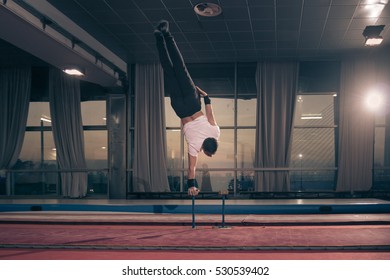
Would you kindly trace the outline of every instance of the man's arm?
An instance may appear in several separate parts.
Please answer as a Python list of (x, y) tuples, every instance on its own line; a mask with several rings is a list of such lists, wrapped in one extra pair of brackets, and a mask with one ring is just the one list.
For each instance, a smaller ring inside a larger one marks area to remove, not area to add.
[[(211, 125), (216, 126), (217, 124), (214, 115), (212, 106), (210, 102), (210, 99), (208, 98), (208, 94), (204, 91), (198, 87), (196, 85), (196, 88), (199, 94), (205, 98), (205, 106), (206, 116), (208, 120), (208, 121)], [(209, 101), (207, 102), (206, 103), (206, 98)]]
[(212, 105), (210, 104), (206, 104), (205, 106), (206, 116), (208, 120), (208, 121), (211, 125), (216, 126), (217, 124), (215, 120), (215, 118), (213, 112)]
[(193, 184), (192, 185), (188, 185), (188, 195), (193, 196), (197, 195), (199, 193), (199, 189), (196, 188), (195, 181), (195, 176), (197, 161), (197, 157), (189, 155), (188, 153), (188, 175), (187, 173), (188, 182), (193, 182)]
[(189, 154), (188, 155), (188, 175), (187, 173), (188, 179), (195, 179), (195, 174), (197, 161), (197, 157), (193, 156)]

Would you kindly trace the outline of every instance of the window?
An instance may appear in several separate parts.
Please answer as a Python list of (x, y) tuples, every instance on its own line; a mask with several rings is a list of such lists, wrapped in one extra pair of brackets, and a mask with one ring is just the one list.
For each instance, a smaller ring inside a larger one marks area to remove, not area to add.
[[(236, 191), (236, 186), (240, 186), (237, 191), (253, 188), (253, 158), (255, 147), (256, 115), (256, 109), (257, 105), (255, 79), (256, 63), (242, 63), (237, 65), (233, 64), (204, 64), (188, 65), (189, 71), (196, 85), (205, 90), (210, 96), (216, 120), (221, 130), (221, 136), (219, 140), (219, 147), (217, 153), (210, 159), (202, 153), (199, 153), (196, 177), (199, 186), (203, 192), (218, 192), (223, 190)], [(166, 96), (165, 103), (167, 133), (168, 171), (171, 191), (185, 191), (187, 163), (188, 165), (187, 145), (181, 131), (180, 121), (170, 106), (170, 99)]]
[(81, 102), (81, 111), (84, 130), (84, 144), (86, 164), (89, 170), (88, 175), (88, 195), (107, 194), (108, 188), (107, 167), (108, 169), (108, 136), (106, 122), (106, 100), (93, 100), (91, 101), (87, 101)]
[(376, 114), (375, 125), (374, 162), (374, 174), (373, 183), (374, 181), (373, 189), (381, 191), (385, 190), (389, 190), (390, 180), (390, 116), (389, 112), (384, 114)]
[(12, 191), (14, 195), (30, 195), (57, 194), (58, 176), (55, 170), (57, 169), (56, 148), (54, 142), (51, 125), (51, 118), (49, 104), (48, 102), (30, 102), (27, 126), (21, 153), (12, 173), (11, 181), (13, 186)]
[[(199, 156), (196, 177), (199, 187), (204, 191), (218, 192), (227, 189), (236, 196), (245, 197), (246, 192), (257, 191), (254, 181), (255, 168), (257, 103), (257, 90), (255, 80), (257, 63), (239, 63), (214, 65), (202, 64), (192, 65), (188, 67), (195, 83), (210, 94), (217, 122), (221, 128), (221, 134), (219, 150), (211, 159), (201, 153)], [(289, 170), (290, 168), (291, 192), (308, 191), (316, 192), (325, 191), (333, 191), (335, 187), (336, 169), (336, 159), (337, 115), (338, 70), (339, 64), (335, 62), (303, 62), (301, 66), (299, 85), (299, 92), (296, 101)], [(186, 191), (185, 180), (188, 157), (186, 151), (187, 147), (181, 132), (180, 122), (170, 106), (169, 97), (166, 97), (166, 109), (169, 180), (172, 190), (179, 191)]]
[(335, 99), (338, 95), (331, 92), (329, 93), (311, 93), (299, 94), (296, 99), (295, 117), (294, 124), (292, 149), (290, 161), (290, 167), (294, 169), (290, 172), (291, 186), (291, 191), (333, 191), (335, 184), (335, 119), (334, 115)]
[(235, 187), (231, 186), (230, 189), (232, 189), (234, 193), (238, 194), (242, 192), (255, 191), (254, 180), (255, 155), (256, 147), (256, 128), (257, 106), (257, 90), (255, 81), (256, 63), (242, 63), (237, 65), (237, 113), (236, 136), (236, 163), (237, 171), (235, 175), (235, 180), (231, 182)]
[(81, 102), (81, 111), (84, 130), (85, 156), (87, 164), (87, 168), (96, 169), (103, 168), (107, 168), (107, 162), (108, 140), (106, 124), (106, 101), (102, 100), (97, 101), (89, 101)]
[[(11, 193), (18, 195), (48, 195), (52, 194), (56, 195), (60, 193), (60, 185), (58, 171), (56, 149), (52, 133), (51, 118), (49, 102), (30, 102), (26, 131), (22, 148), (19, 158), (12, 171), (11, 183), (13, 187)], [(107, 155), (108, 151), (106, 117), (106, 100), (98, 100), (96, 101), (86, 101), (81, 103), (81, 111), (84, 128), (84, 141), (85, 155), (87, 167), (90, 171), (88, 174), (88, 190), (90, 194), (103, 193), (107, 193)]]
[(96, 101), (85, 101), (81, 102), (81, 107), (82, 121), (84, 126), (96, 126), (100, 125), (105, 126), (106, 124), (106, 101), (104, 100), (100, 100)]

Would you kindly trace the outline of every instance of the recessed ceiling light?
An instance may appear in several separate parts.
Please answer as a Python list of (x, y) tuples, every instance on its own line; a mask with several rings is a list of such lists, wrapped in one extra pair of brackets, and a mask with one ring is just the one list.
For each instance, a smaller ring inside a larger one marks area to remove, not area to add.
[(363, 32), (363, 36), (365, 37), (365, 46), (376, 46), (382, 43), (383, 39), (381, 35), (380, 37), (380, 34), (384, 28), (384, 25), (380, 25), (376, 26), (367, 26)]
[(221, 14), (222, 12), (222, 8), (218, 5), (214, 3), (198, 3), (198, 4), (194, 6), (194, 10), (198, 15), (206, 17), (215, 17)]
[(381, 36), (376, 36), (378, 37), (366, 38), (365, 45), (366, 46), (376, 46), (382, 43), (383, 39)]
[(80, 67), (76, 66), (66, 66), (68, 67), (64, 67), (63, 72), (64, 72), (69, 75), (78, 76), (84, 76), (85, 74), (85, 70)]

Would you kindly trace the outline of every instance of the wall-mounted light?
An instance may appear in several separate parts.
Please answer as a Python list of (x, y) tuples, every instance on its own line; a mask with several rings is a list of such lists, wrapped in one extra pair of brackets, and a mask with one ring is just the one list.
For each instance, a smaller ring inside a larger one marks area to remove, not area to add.
[(382, 43), (383, 39), (381, 35), (380, 37), (380, 34), (384, 28), (385, 25), (380, 25), (376, 26), (367, 26), (363, 32), (363, 36), (365, 37), (365, 46), (376, 46)]
[(85, 69), (82, 68), (77, 66), (67, 66), (63, 68), (63, 72), (64, 72), (69, 75), (78, 76), (85, 76)]
[(385, 102), (383, 93), (378, 89), (374, 88), (375, 89), (371, 89), (366, 95), (365, 100), (366, 108), (372, 112), (377, 112), (381, 111), (382, 107), (383, 107)]

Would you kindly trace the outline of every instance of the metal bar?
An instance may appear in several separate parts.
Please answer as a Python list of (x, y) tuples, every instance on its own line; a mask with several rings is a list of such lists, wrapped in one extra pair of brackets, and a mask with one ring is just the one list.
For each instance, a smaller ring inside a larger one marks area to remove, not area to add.
[(222, 195), (222, 227), (225, 227), (225, 195)]
[(192, 228), (195, 228), (196, 227), (195, 222), (195, 196), (192, 196)]

